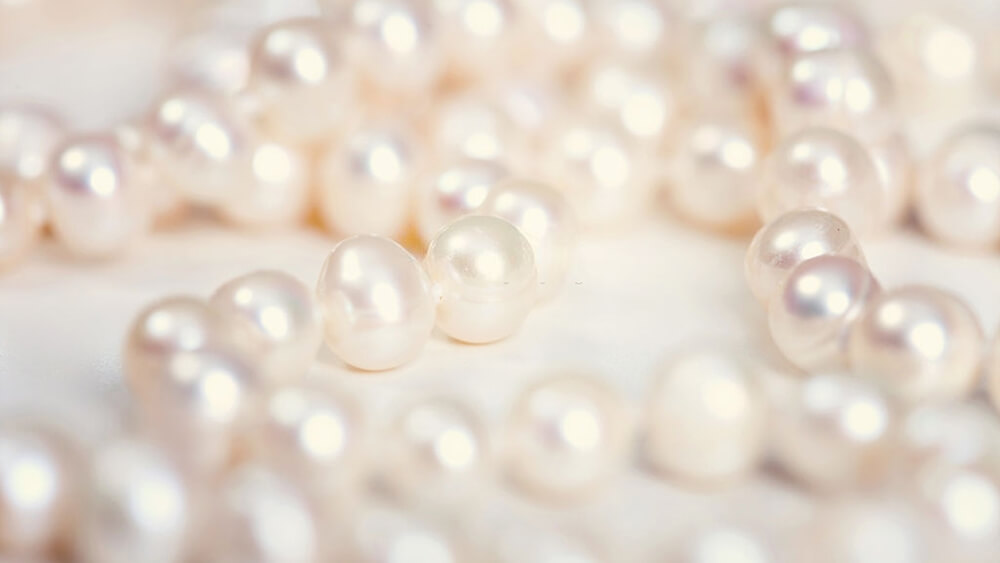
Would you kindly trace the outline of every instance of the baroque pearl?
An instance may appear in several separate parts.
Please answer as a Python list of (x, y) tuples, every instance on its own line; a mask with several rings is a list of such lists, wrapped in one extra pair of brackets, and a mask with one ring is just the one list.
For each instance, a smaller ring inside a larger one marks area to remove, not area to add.
[(701, 485), (710, 485), (733, 482), (754, 471), (762, 458), (767, 415), (763, 394), (749, 367), (734, 358), (719, 353), (693, 352), (674, 359), (658, 371), (658, 381), (648, 401), (645, 441), (646, 458), (653, 468), (667, 476)]
[(844, 5), (800, 2), (778, 6), (765, 16), (764, 27), (768, 39), (779, 54), (788, 58), (802, 54), (836, 49), (865, 46), (869, 41), (869, 32), (861, 18)]
[(40, 210), (42, 201), (36, 190), (22, 180), (0, 174), (0, 269), (6, 268), (18, 262), (32, 246), (36, 243), (41, 225)]
[(425, 260), (427, 271), (441, 297), (437, 309), (437, 326), (450, 337), (468, 343), (488, 343), (508, 337), (520, 328), (535, 302), (537, 295), (537, 278), (534, 255), (530, 243), (516, 227), (504, 219), (482, 215), (469, 215), (456, 220), (441, 230), (429, 246)]
[(273, 142), (261, 142), (254, 147), (249, 165), (250, 170), (245, 183), (238, 189), (235, 197), (221, 206), (220, 213), (233, 224), (255, 228), (271, 228), (293, 225), (299, 222), (306, 213), (311, 202), (311, 165), (303, 154), (291, 147)]
[(791, 271), (801, 263), (816, 256), (833, 255), (851, 258), (864, 265), (865, 260), (861, 249), (847, 224), (840, 218), (828, 212), (816, 209), (801, 209), (788, 212), (776, 218), (760, 229), (751, 242), (745, 260), (745, 275), (753, 294), (764, 304), (770, 303), (779, 293), (780, 288)]
[(434, 325), (434, 302), (429, 279), (415, 258), (396, 242), (386, 238), (368, 235), (359, 235), (339, 242), (323, 264), (317, 287), (317, 298), (321, 312), (326, 343), (339, 358), (349, 365), (366, 370), (384, 370), (399, 366), (414, 359), (423, 348)]
[(931, 287), (911, 286), (884, 292), (867, 305), (851, 331), (848, 343), (848, 352), (852, 370), (884, 387), (907, 401), (941, 401), (958, 399), (967, 395), (976, 386), (984, 344), (984, 337), (974, 313), (960, 300), (948, 293)]
[(464, 159), (444, 169), (431, 183), (427, 184), (419, 191), (417, 221), (422, 240), (429, 243), (441, 228), (459, 217), (474, 212), (482, 205), (490, 191), (498, 182), (508, 176), (507, 168), (495, 162), (473, 159)]
[(12, 175), (31, 180), (40, 178), (47, 170), (51, 155), (66, 134), (66, 126), (59, 117), (44, 108), (28, 105), (2, 105), (0, 109), (0, 175)]

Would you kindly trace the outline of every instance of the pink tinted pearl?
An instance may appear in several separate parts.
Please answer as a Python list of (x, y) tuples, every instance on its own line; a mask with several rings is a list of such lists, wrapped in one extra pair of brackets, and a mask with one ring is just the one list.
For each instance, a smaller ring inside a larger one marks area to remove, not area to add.
[(220, 211), (225, 218), (236, 225), (261, 229), (287, 227), (299, 223), (305, 215), (311, 202), (311, 164), (303, 154), (289, 146), (272, 142), (261, 142), (253, 149), (245, 184), (240, 187), (236, 196), (222, 205)]
[(418, 194), (417, 223), (422, 240), (429, 243), (440, 229), (455, 219), (475, 211), (482, 205), (490, 191), (497, 183), (508, 176), (507, 168), (495, 162), (472, 159), (464, 159), (444, 169), (431, 183), (425, 184)]
[(66, 126), (57, 116), (43, 108), (27, 105), (0, 105), (0, 174), (11, 174), (28, 180), (40, 178), (48, 168), (51, 155), (66, 133)]
[(18, 262), (31, 247), (36, 243), (41, 225), (40, 210), (42, 206), (41, 198), (35, 189), (24, 182), (11, 176), (0, 175), (0, 269), (4, 269)]
[(842, 48), (863, 46), (869, 42), (869, 33), (863, 20), (847, 7), (831, 4), (801, 2), (786, 4), (774, 9), (765, 17), (764, 26), (765, 33), (775, 49), (784, 57), (793, 57), (801, 54)]

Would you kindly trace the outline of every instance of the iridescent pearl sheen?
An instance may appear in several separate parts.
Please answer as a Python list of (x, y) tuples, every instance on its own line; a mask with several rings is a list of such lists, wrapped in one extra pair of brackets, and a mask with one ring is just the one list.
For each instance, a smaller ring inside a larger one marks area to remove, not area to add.
[(0, 269), (5, 269), (20, 261), (29, 249), (36, 243), (42, 222), (41, 217), (42, 200), (36, 189), (25, 182), (12, 176), (0, 175)]
[(801, 2), (782, 5), (770, 11), (765, 17), (763, 26), (767, 37), (777, 51), (784, 57), (793, 57), (800, 54), (844, 48), (865, 46), (869, 40), (869, 32), (861, 18), (848, 7), (835, 4)]
[(0, 175), (12, 175), (31, 180), (41, 177), (47, 170), (51, 155), (66, 133), (66, 127), (60, 118), (45, 108), (29, 105), (0, 105)]
[(420, 235), (422, 240), (429, 243), (441, 228), (459, 217), (474, 212), (482, 205), (490, 191), (497, 183), (508, 176), (507, 168), (495, 162), (473, 159), (464, 159), (446, 168), (429, 183), (425, 184), (418, 190), (417, 213), (417, 222)]

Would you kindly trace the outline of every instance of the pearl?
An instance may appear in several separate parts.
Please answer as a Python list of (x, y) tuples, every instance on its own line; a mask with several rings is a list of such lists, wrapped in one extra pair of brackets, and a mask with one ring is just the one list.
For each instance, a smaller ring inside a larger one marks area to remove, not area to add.
[(497, 162), (501, 165), (508, 165), (516, 169), (523, 168), (527, 157), (523, 148), (515, 137), (512, 125), (497, 105), (488, 100), (468, 96), (449, 100), (436, 109), (431, 126), (437, 162), (450, 162), (458, 158), (465, 158)]
[(13, 177), (0, 175), (0, 269), (7, 268), (18, 262), (37, 241), (41, 223), (40, 214), (41, 203), (39, 195), (33, 187)]
[(770, 303), (779, 293), (780, 288), (791, 271), (804, 261), (820, 256), (829, 255), (841, 256), (853, 259), (864, 265), (866, 263), (861, 249), (847, 224), (837, 216), (818, 209), (801, 209), (791, 211), (776, 218), (760, 229), (749, 246), (745, 260), (745, 275), (753, 294), (763, 303)]
[(885, 292), (869, 303), (852, 329), (848, 343), (848, 352), (852, 370), (886, 388), (907, 401), (942, 400), (957, 399), (967, 395), (977, 383), (981, 355), (984, 347), (984, 337), (974, 313), (960, 300), (948, 293), (930, 287), (912, 286)]
[(798, 208), (809, 207), (824, 209), (841, 217), (861, 236), (874, 231), (885, 216), (886, 198), (875, 164), (865, 147), (849, 136), (831, 129), (806, 128), (784, 139), (775, 150), (766, 163), (758, 197), (759, 210), (764, 219), (769, 221), (779, 215)]
[(687, 39), (687, 53), (682, 68), (683, 84), (690, 99), (711, 99), (713, 105), (739, 107), (753, 105), (760, 100), (763, 79), (758, 60), (762, 52), (763, 33), (756, 19), (743, 15), (719, 15), (692, 27), (691, 37)]
[(916, 206), (922, 227), (933, 237), (949, 244), (987, 248), (1000, 244), (1000, 128), (984, 124), (980, 124), (959, 130), (949, 137), (922, 166), (916, 193)]
[(624, 466), (630, 444), (630, 425), (624, 403), (615, 391), (599, 380), (575, 376), (559, 376), (539, 382), (522, 393), (513, 407), (505, 429), (505, 466), (511, 479), (524, 491), (544, 499), (565, 502), (591, 495), (614, 476)]
[(530, 243), (516, 227), (503, 219), (481, 215), (469, 215), (456, 220), (441, 230), (429, 246), (425, 260), (427, 272), (439, 291), (440, 299), (437, 309), (437, 326), (450, 337), (460, 341), (472, 343), (488, 343), (508, 337), (519, 329), (537, 299), (537, 277), (533, 252)]
[(126, 122), (115, 127), (112, 133), (124, 152), (131, 165), (131, 174), (134, 184), (141, 187), (144, 192), (154, 224), (178, 218), (184, 210), (184, 201), (176, 188), (164, 180), (158, 169), (147, 129), (137, 122)]
[(661, 144), (666, 137), (677, 111), (675, 95), (662, 75), (630, 68), (616, 61), (604, 61), (591, 64), (577, 87), (583, 91), (583, 103), (594, 112), (617, 124), (630, 138), (654, 146)]
[(280, 139), (295, 144), (313, 143), (327, 137), (344, 122), (348, 114), (345, 110), (353, 100), (354, 77), (347, 65), (333, 29), (319, 18), (303, 18), (278, 23), (261, 31), (251, 46), (252, 62), (249, 87), (259, 98), (262, 105), (262, 121), (268, 132)]
[(246, 89), (250, 74), (250, 55), (246, 47), (245, 34), (233, 29), (214, 29), (210, 30), (199, 30), (183, 37), (172, 47), (167, 71), (169, 82), (178, 86), (219, 93), (226, 95), (234, 95)]
[(511, 179), (498, 183), (488, 194), (479, 211), (483, 214), (496, 216), (506, 220), (518, 228), (531, 244), (537, 273), (539, 300), (551, 298), (564, 286), (573, 257), (579, 229), (575, 215), (566, 197), (550, 186), (525, 180)]
[(162, 452), (149, 444), (131, 439), (122, 439), (102, 447), (91, 461), (83, 501), (83, 510), (78, 529), (78, 554), (81, 560), (90, 563), (132, 563), (139, 561), (154, 563), (173, 563), (182, 561), (192, 535), (193, 503), (187, 486)]
[(539, 71), (551, 71), (569, 68), (583, 60), (592, 50), (594, 46), (589, 40), (593, 21), (585, 3), (580, 0), (512, 0), (516, 11), (521, 18), (521, 26), (518, 32), (518, 40), (513, 54), (520, 68), (526, 68)]
[(783, 56), (789, 58), (802, 54), (853, 47), (861, 47), (869, 44), (869, 32), (861, 18), (847, 7), (833, 4), (811, 3), (794, 3), (776, 7), (766, 15), (764, 23), (765, 32), (774, 49)]
[[(484, 81), (491, 80), (505, 70), (494, 65), (505, 65), (510, 61), (506, 54), (511, 47), (512, 33), (516, 25), (514, 8), (509, 0), (433, 0), (434, 17), (440, 26), (442, 42), (449, 66), (460, 74)], [(489, 61), (491, 65), (484, 65), (482, 61)]]
[(677, 47), (670, 42), (677, 26), (668, 13), (663, 3), (653, 0), (600, 0), (590, 2), (591, 18), (603, 48), (619, 57), (636, 61), (656, 63), (663, 61)]
[(696, 532), (694, 536), (685, 539), (679, 553), (673, 560), (685, 563), (727, 563), (739, 561), (741, 563), (773, 563), (777, 560), (770, 547), (759, 534), (743, 527), (724, 524), (717, 524)]
[(777, 299), (771, 300), (768, 310), (769, 325), (773, 340), (784, 356), (795, 365), (808, 371), (846, 367), (846, 341), (852, 324), (863, 308), (880, 290), (879, 284), (864, 265), (851, 258), (828, 255), (807, 260), (790, 272)]
[(149, 226), (149, 208), (143, 187), (135, 182), (132, 165), (120, 144), (112, 136), (93, 135), (72, 138), (58, 148), (53, 157), (50, 173), (45, 184), (52, 226), (59, 240), (76, 255), (92, 258), (100, 258), (124, 252)]
[(370, 563), (398, 563), (409, 562), (432, 563), (455, 563), (472, 560), (463, 550), (456, 533), (428, 518), (423, 518), (397, 507), (375, 501), (368, 504), (357, 514), (351, 530), (352, 553), (343, 560)]
[(896, 132), (886, 139), (866, 145), (869, 151), (886, 194), (886, 212), (884, 220), (879, 222), (884, 226), (889, 227), (899, 224), (909, 210), (913, 190), (914, 170), (914, 158), (906, 137), (900, 132)]
[(0, 174), (8, 174), (31, 180), (40, 178), (47, 170), (51, 155), (66, 133), (66, 126), (59, 117), (43, 108), (26, 105), (2, 105), (0, 109)]
[(487, 519), (483, 524), (486, 529), (481, 533), (487, 537), (480, 541), (485, 544), (480, 551), (491, 554), (495, 563), (558, 563), (563, 561), (577, 563), (598, 563), (608, 560), (605, 555), (606, 549), (593, 536), (589, 530), (563, 530), (559, 526), (543, 525), (510, 509), (509, 513)]
[(745, 477), (756, 469), (763, 455), (767, 412), (762, 392), (752, 372), (740, 362), (726, 355), (703, 352), (685, 354), (658, 370), (658, 379), (648, 403), (645, 441), (646, 459), (658, 472), (700, 485), (729, 483)]
[(803, 382), (786, 407), (778, 411), (773, 437), (774, 453), (782, 467), (809, 486), (820, 489), (840, 489), (862, 485), (873, 485), (885, 477), (894, 453), (893, 448), (896, 422), (894, 406), (874, 387), (853, 377), (828, 374), (814, 375)]
[[(836, 500), (820, 508), (818, 517), (811, 523), (802, 548), (803, 558), (820, 563), (865, 563), (873, 561), (888, 561), (904, 563), (940, 560), (940, 555), (933, 550), (933, 533), (927, 529), (919, 514), (907, 503), (898, 499), (866, 498), (852, 498), (847, 500)], [(817, 544), (822, 546), (821, 553), (817, 553)]]
[(383, 370), (397, 367), (414, 359), (424, 348), (434, 324), (435, 308), (430, 281), (417, 260), (400, 245), (389, 239), (367, 235), (360, 235), (339, 242), (323, 264), (316, 291), (323, 322), (323, 329), (327, 345), (345, 363), (363, 370)]
[(236, 225), (254, 228), (273, 228), (295, 225), (303, 219), (311, 202), (311, 164), (303, 154), (285, 145), (272, 142), (261, 142), (254, 148), (249, 166), (250, 170), (245, 183), (238, 191), (236, 197), (222, 205), (220, 211), (225, 218)]
[(429, 243), (440, 229), (457, 218), (475, 211), (482, 205), (490, 191), (498, 182), (509, 175), (505, 167), (495, 162), (472, 159), (466, 159), (445, 169), (429, 184), (424, 184), (418, 195), (418, 205), (417, 222), (422, 240)]

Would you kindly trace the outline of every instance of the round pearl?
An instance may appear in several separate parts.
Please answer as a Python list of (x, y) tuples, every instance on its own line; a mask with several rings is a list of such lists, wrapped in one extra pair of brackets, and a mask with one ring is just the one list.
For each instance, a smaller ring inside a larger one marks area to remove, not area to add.
[(344, 362), (359, 369), (372, 370), (391, 369), (413, 360), (424, 347), (434, 326), (435, 308), (430, 281), (417, 260), (401, 246), (390, 239), (367, 235), (360, 235), (339, 242), (323, 264), (317, 287), (317, 298), (322, 316), (325, 339), (328, 346)]
[(344, 120), (347, 114), (344, 110), (353, 98), (354, 77), (348, 67), (336, 38), (336, 33), (328, 24), (317, 18), (302, 18), (278, 23), (260, 32), (251, 46), (252, 62), (249, 86), (262, 104), (262, 122), (269, 133), (280, 139), (296, 144), (312, 143), (329, 136)]
[(91, 461), (79, 527), (78, 554), (81, 560), (90, 563), (132, 563), (139, 561), (154, 563), (173, 563), (182, 561), (192, 534), (192, 500), (187, 486), (160, 450), (146, 443), (133, 440), (121, 440), (102, 447)]
[(75, 254), (85, 257), (100, 258), (123, 252), (149, 227), (150, 211), (144, 187), (137, 183), (132, 165), (120, 144), (112, 136), (96, 135), (73, 138), (62, 145), (54, 154), (46, 184), (46, 190), (52, 227), (60, 241)]
[(758, 207), (763, 219), (769, 221), (782, 214), (799, 208), (812, 207), (826, 210), (843, 218), (861, 236), (874, 231), (885, 216), (886, 198), (875, 164), (866, 148), (850, 136), (831, 129), (819, 128), (806, 128), (784, 139), (770, 156), (766, 164), (758, 195)]
[(434, 111), (431, 126), (437, 162), (450, 162), (458, 158), (467, 158), (496, 162), (501, 165), (507, 165), (520, 169), (527, 158), (514, 135), (513, 126), (498, 106), (490, 101), (475, 97), (468, 96), (450, 100), (444, 103)]
[(0, 109), (0, 174), (11, 174), (28, 180), (40, 178), (47, 170), (51, 155), (66, 133), (66, 128), (62, 120), (47, 110), (39, 107), (23, 105), (2, 105)]
[(609, 121), (616, 123), (631, 139), (654, 146), (661, 144), (668, 131), (677, 112), (675, 96), (663, 76), (630, 68), (617, 61), (601, 61), (589, 65), (578, 87), (583, 91), (583, 102), (591, 113), (603, 116)]
[(549, 299), (564, 287), (573, 256), (579, 229), (575, 215), (565, 196), (549, 186), (525, 180), (510, 179), (497, 184), (488, 194), (479, 211), (483, 214), (496, 216), (505, 219), (518, 228), (532, 246), (539, 288), (539, 299)]
[(884, 477), (893, 456), (893, 443), (895, 428), (895, 409), (878, 390), (853, 377), (823, 374), (810, 377), (799, 388), (784, 409), (779, 410), (773, 433), (773, 448), (779, 463), (796, 478), (813, 487), (821, 489), (835, 489), (876, 483)]
[(502, 339), (516, 332), (523, 323), (535, 302), (537, 295), (537, 277), (533, 252), (530, 243), (516, 227), (504, 219), (481, 215), (469, 215), (458, 219), (442, 229), (430, 244), (425, 259), (425, 267), (440, 296), (437, 312), (437, 326), (450, 337), (468, 343), (487, 343)]
[(297, 380), (304, 376), (315, 359), (322, 337), (319, 314), (312, 292), (307, 286), (293, 276), (277, 271), (257, 271), (237, 278), (223, 285), (216, 291), (211, 300), (212, 307), (228, 319), (233, 329), (244, 332), (244, 340), (255, 350), (256, 368), (269, 383), (279, 383)]
[(28, 184), (11, 176), (0, 175), (0, 269), (7, 268), (18, 262), (37, 241), (41, 223), (40, 211), (42, 204), (38, 193)]
[(443, 171), (419, 193), (417, 221), (421, 238), (426, 242), (430, 242), (440, 229), (457, 218), (475, 211), (482, 205), (490, 191), (497, 183), (509, 175), (505, 167), (495, 162), (472, 159), (465, 159)]
[(841, 256), (853, 259), (864, 265), (865, 260), (861, 249), (847, 224), (837, 216), (821, 210), (811, 209), (802, 209), (789, 212), (776, 218), (758, 231), (749, 246), (745, 260), (745, 275), (753, 294), (764, 304), (770, 303), (777, 295), (788, 274), (801, 263), (812, 258), (827, 255)]
[(756, 19), (743, 15), (720, 15), (691, 27), (691, 37), (687, 39), (687, 54), (683, 61), (682, 72), (682, 83), (691, 99), (711, 99), (713, 104), (741, 108), (759, 101), (763, 83), (758, 61), (762, 49), (763, 33)]
[(808, 371), (846, 367), (846, 341), (851, 325), (864, 307), (880, 290), (879, 284), (864, 265), (851, 258), (827, 255), (806, 260), (790, 272), (777, 298), (771, 301), (768, 308), (769, 325), (772, 338), (783, 355), (796, 366)]
[(922, 227), (938, 240), (951, 244), (976, 247), (992, 247), (1000, 243), (1000, 128), (984, 124), (958, 130), (944, 142), (922, 166), (916, 193), (916, 205)]
[(700, 485), (733, 482), (753, 472), (762, 458), (767, 413), (764, 398), (753, 373), (743, 364), (728, 356), (710, 353), (690, 353), (672, 361), (659, 371), (657, 382), (646, 407), (647, 427), (645, 438), (646, 459), (657, 470), (671, 476)]
[(590, 40), (590, 34), (593, 22), (586, 3), (580, 0), (512, 0), (516, 11), (522, 19), (515, 47), (511, 56), (515, 57), (519, 67), (538, 72), (552, 72), (569, 68), (582, 61), (593, 49), (594, 45)]
[(344, 235), (369, 234), (396, 237), (406, 228), (413, 196), (412, 187), (421, 175), (422, 161), (411, 133), (400, 126), (378, 123), (354, 130), (343, 143), (331, 146), (322, 158), (319, 167), (319, 208), (327, 228)]
[(869, 41), (869, 33), (863, 20), (847, 7), (833, 4), (811, 3), (793, 3), (777, 7), (767, 14), (764, 21), (764, 29), (769, 42), (780, 55), (790, 58), (801, 54), (845, 48), (865, 46)]
[(929, 287), (911, 286), (883, 293), (867, 305), (851, 331), (847, 345), (852, 371), (879, 384), (908, 401), (959, 399), (967, 394), (976, 386), (984, 343), (983, 333), (973, 312), (960, 300), (948, 293)]
[(254, 228), (273, 228), (295, 225), (303, 219), (311, 202), (311, 165), (304, 155), (288, 146), (272, 142), (262, 142), (254, 148), (249, 164), (250, 170), (246, 182), (231, 201), (225, 202), (220, 209), (223, 216), (236, 225)]
[(133, 183), (141, 187), (144, 192), (154, 225), (180, 217), (185, 209), (184, 202), (178, 190), (163, 178), (159, 171), (147, 129), (137, 122), (125, 122), (115, 127), (112, 133), (124, 152), (131, 165)]
[(505, 465), (511, 479), (526, 492), (547, 500), (568, 501), (590, 495), (616, 475), (625, 464), (630, 443), (630, 423), (624, 402), (613, 389), (597, 379), (574, 376), (559, 376), (539, 382), (522, 393), (513, 407), (505, 429)]

